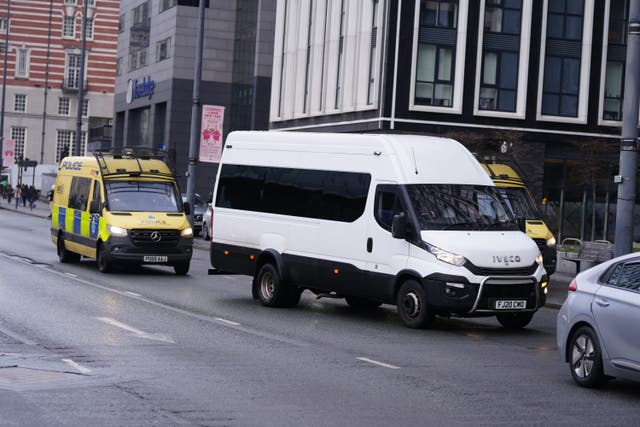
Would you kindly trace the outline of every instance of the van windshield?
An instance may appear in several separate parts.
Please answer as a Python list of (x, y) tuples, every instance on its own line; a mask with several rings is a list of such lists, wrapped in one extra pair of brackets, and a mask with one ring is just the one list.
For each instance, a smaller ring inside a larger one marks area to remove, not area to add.
[(504, 204), (497, 187), (472, 185), (432, 184), (414, 184), (406, 186), (410, 200), (416, 213), (421, 230), (517, 230), (518, 226), (510, 210)]
[(508, 206), (516, 217), (527, 219), (540, 219), (541, 216), (534, 204), (525, 188), (517, 187), (498, 187), (500, 193), (507, 206)]
[(145, 212), (176, 212), (181, 211), (181, 204), (173, 182), (126, 181), (117, 181), (105, 182), (106, 198), (108, 205), (110, 211)]

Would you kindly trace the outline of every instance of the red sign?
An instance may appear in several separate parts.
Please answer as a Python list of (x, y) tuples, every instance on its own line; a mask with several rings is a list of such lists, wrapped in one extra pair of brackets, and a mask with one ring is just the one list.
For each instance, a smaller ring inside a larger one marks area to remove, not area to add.
[(15, 140), (11, 139), (4, 139), (2, 148), (3, 152), (3, 166), (9, 167), (15, 165)]
[(223, 135), (224, 107), (208, 105), (203, 105), (201, 129), (201, 136), (199, 158), (200, 162), (208, 162), (219, 163), (222, 153)]

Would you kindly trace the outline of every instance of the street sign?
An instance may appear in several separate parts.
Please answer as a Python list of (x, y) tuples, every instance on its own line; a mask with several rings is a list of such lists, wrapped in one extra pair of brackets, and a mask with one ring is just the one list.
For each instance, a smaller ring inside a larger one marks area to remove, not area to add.
[(2, 150), (3, 148), (3, 166), (8, 167), (15, 165), (15, 140), (11, 139), (4, 139), (3, 145)]

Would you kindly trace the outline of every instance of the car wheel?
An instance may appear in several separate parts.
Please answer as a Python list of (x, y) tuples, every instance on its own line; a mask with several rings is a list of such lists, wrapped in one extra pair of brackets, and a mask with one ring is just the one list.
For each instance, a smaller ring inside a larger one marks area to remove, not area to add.
[(371, 309), (379, 307), (383, 303), (381, 302), (375, 301), (363, 298), (356, 297), (350, 296), (346, 296), (345, 299), (348, 305), (353, 308), (358, 309)]
[(173, 267), (176, 275), (186, 275), (188, 272), (190, 268), (190, 262), (186, 261), (188, 262), (182, 262), (174, 265)]
[(107, 273), (111, 272), (112, 268), (112, 263), (107, 260), (106, 253), (105, 245), (101, 243), (98, 248), (97, 256), (97, 260), (98, 270), (102, 273)]
[(67, 263), (76, 262), (80, 260), (80, 255), (66, 249), (65, 244), (64, 235), (61, 233), (58, 238), (57, 243), (57, 254), (61, 263)]
[(256, 294), (259, 300), (264, 306), (273, 307), (286, 307), (295, 306), (299, 301), (301, 293), (300, 289), (288, 286), (282, 281), (276, 268), (271, 263), (266, 263), (259, 269), (254, 286), (256, 287), (254, 294)]
[(435, 317), (434, 313), (427, 300), (425, 291), (421, 284), (414, 280), (408, 280), (401, 285), (398, 293), (396, 302), (398, 314), (405, 325), (410, 328), (414, 328), (418, 329), (430, 327)]
[(584, 326), (581, 327), (572, 334), (569, 344), (569, 355), (570, 371), (573, 378), (579, 386), (588, 387), (596, 387), (605, 383), (607, 379), (604, 374), (600, 344), (596, 335), (592, 328)]
[(201, 233), (204, 240), (210, 240), (207, 224), (203, 224), (202, 229), (202, 233)]
[(505, 328), (511, 330), (515, 330), (523, 328), (529, 324), (533, 317), (534, 312), (523, 312), (521, 313), (504, 313), (496, 315), (497, 321)]

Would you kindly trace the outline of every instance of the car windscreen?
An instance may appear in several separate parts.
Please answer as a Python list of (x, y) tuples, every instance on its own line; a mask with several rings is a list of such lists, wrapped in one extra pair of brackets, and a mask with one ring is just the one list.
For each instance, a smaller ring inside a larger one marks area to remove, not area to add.
[(511, 212), (505, 205), (496, 187), (475, 185), (433, 184), (413, 184), (406, 186), (409, 198), (418, 219), (420, 230), (517, 230), (518, 226)]
[(539, 219), (542, 217), (534, 206), (530, 196), (524, 188), (514, 187), (498, 187), (499, 191), (505, 203), (509, 207), (516, 218), (531, 219)]
[(173, 183), (157, 181), (153, 182), (145, 181), (119, 181), (105, 182), (106, 198), (108, 205), (110, 211), (125, 211), (129, 212), (133, 211), (148, 212), (176, 212), (181, 211), (181, 204)]

